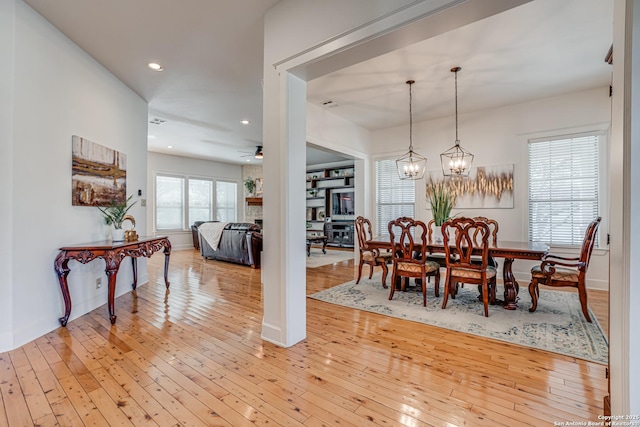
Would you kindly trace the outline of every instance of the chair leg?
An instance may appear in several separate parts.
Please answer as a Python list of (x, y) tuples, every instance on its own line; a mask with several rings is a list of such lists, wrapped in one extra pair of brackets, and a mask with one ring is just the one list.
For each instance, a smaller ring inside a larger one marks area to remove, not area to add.
[(483, 294), (484, 316), (488, 318), (488, 312), (489, 292), (488, 285), (486, 281), (485, 281), (482, 286), (483, 290)]
[(530, 312), (534, 312), (537, 308), (537, 302), (539, 294), (538, 284), (537, 279), (533, 278), (529, 285), (529, 291), (531, 299), (532, 305), (529, 310)]
[(357, 285), (360, 281), (362, 272), (363, 264), (363, 260), (361, 257), (358, 269), (358, 274), (356, 282)]
[(395, 264), (392, 271), (392, 277), (391, 275), (392, 281), (390, 288), (389, 300), (391, 300), (393, 297), (395, 291), (396, 285), (398, 278), (396, 269)]
[(388, 272), (388, 268), (385, 261), (381, 264), (382, 272), (382, 285), (385, 290), (387, 287), (386, 283), (386, 279)]
[(450, 292), (450, 284), (451, 280), (450, 278), (449, 269), (447, 269), (446, 277), (445, 279), (445, 283), (443, 287), (444, 293), (443, 301), (442, 305), (442, 309), (445, 309), (448, 301), (448, 297)]
[(440, 278), (440, 271), (439, 267), (437, 271), (436, 269), (435, 278), (435, 296), (438, 297), (440, 296), (439, 288)]
[(588, 312), (587, 296), (587, 292), (585, 286), (580, 286), (579, 284), (578, 289), (579, 297), (583, 314), (586, 320), (590, 323), (592, 322)]
[(371, 279), (373, 274), (374, 265), (372, 264), (370, 264), (370, 268), (369, 279)]

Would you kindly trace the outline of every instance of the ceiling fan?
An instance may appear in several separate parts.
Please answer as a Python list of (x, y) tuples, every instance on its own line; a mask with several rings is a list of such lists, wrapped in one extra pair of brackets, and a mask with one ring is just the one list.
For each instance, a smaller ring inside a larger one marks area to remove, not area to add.
[(252, 156), (257, 159), (263, 159), (263, 146), (261, 145), (256, 146), (256, 149), (253, 154), (248, 154), (240, 157), (250, 157)]

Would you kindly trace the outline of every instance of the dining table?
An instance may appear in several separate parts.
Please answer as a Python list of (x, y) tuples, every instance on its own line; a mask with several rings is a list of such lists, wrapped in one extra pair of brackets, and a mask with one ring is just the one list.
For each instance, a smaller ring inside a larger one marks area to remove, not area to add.
[[(490, 242), (488, 254), (491, 257), (504, 259), (503, 272), (504, 300), (498, 300), (491, 302), (495, 304), (502, 304), (505, 309), (512, 310), (517, 309), (517, 305), (519, 289), (519, 285), (513, 273), (512, 266), (515, 259), (540, 261), (547, 255), (549, 248), (546, 243), (538, 242), (506, 241), (497, 241), (496, 243)], [(377, 236), (366, 243), (371, 248), (376, 248), (380, 250), (393, 250), (393, 246), (388, 236), (386, 239), (382, 236)], [(435, 253), (444, 253), (445, 249), (442, 242), (435, 242), (431, 243), (427, 243), (427, 251), (432, 254)], [(415, 245), (416, 250), (420, 250), (422, 245)]]

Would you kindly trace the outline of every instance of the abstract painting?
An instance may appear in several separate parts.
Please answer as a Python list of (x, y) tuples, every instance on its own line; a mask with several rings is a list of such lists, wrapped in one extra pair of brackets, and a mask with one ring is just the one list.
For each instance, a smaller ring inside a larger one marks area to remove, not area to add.
[(107, 206), (117, 203), (124, 203), (126, 199), (126, 155), (115, 150), (101, 145), (73, 134), (72, 139), (72, 206)]
[(455, 197), (455, 209), (509, 208), (514, 208), (514, 164), (508, 165), (472, 167), (468, 178), (452, 178), (445, 181), (441, 170), (429, 172), (427, 180), (427, 188), (430, 183), (445, 182), (449, 190)]

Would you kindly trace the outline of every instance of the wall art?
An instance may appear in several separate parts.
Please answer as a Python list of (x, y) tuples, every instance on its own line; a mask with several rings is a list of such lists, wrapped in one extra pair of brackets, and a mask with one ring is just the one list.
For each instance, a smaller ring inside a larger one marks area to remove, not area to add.
[(72, 206), (106, 206), (116, 203), (124, 203), (126, 199), (126, 155), (115, 150), (101, 145), (73, 134), (72, 139)]
[(468, 178), (450, 178), (445, 180), (441, 170), (428, 172), (427, 187), (431, 183), (444, 182), (450, 192), (454, 195), (456, 202), (454, 208), (459, 209), (507, 208), (514, 208), (514, 164), (509, 165), (489, 166), (483, 166), (472, 168)]

